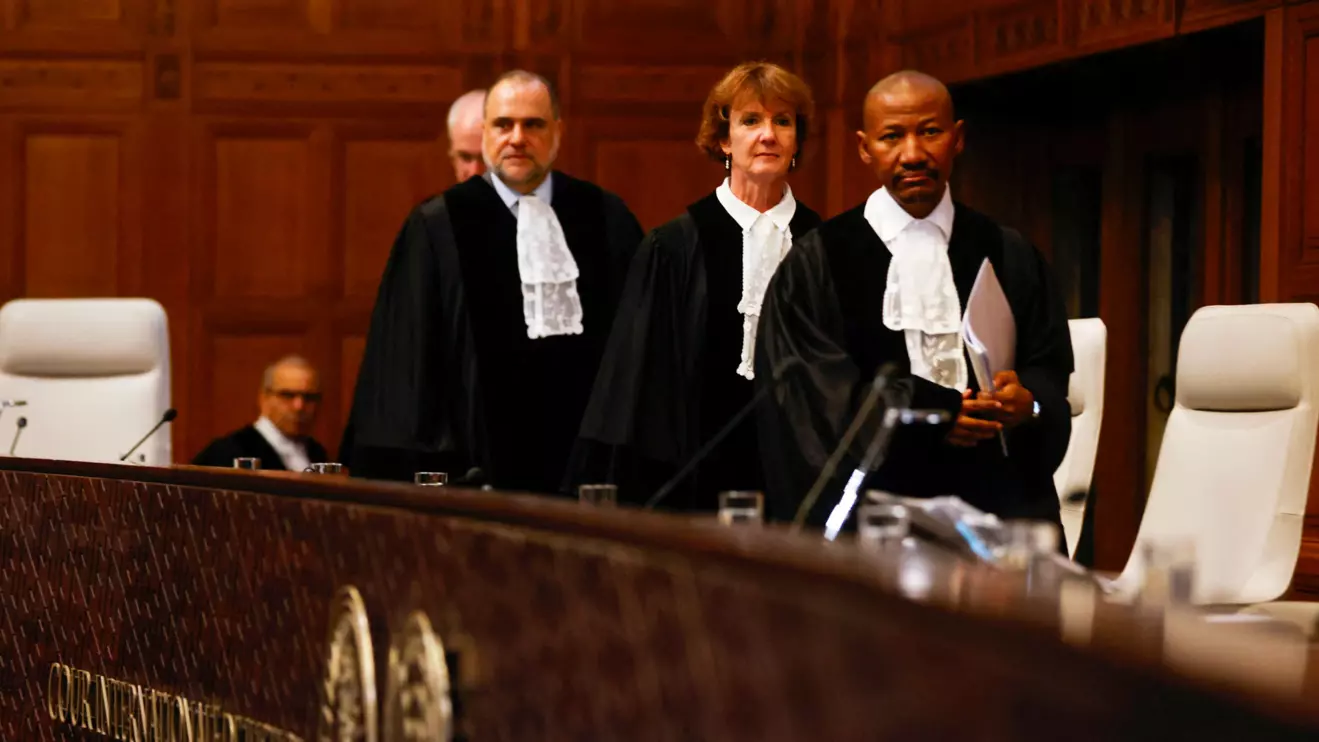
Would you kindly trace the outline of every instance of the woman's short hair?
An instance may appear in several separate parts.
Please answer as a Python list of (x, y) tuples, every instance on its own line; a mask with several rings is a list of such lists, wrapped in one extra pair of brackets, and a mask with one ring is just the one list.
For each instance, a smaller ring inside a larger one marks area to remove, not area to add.
[(738, 99), (749, 94), (764, 102), (778, 98), (794, 108), (797, 144), (796, 157), (800, 157), (807, 139), (814, 110), (814, 103), (809, 86), (798, 76), (778, 65), (764, 61), (743, 63), (731, 70), (713, 87), (704, 104), (702, 119), (696, 142), (697, 146), (714, 160), (722, 162), (725, 156), (721, 146), (722, 141), (729, 138), (731, 109)]

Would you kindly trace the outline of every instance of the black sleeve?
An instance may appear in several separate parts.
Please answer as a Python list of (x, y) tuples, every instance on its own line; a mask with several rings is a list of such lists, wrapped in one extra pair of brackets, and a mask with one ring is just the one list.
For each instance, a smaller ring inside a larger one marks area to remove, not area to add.
[(198, 466), (232, 468), (234, 459), (243, 455), (230, 437), (226, 436), (212, 441), (192, 459), (191, 464)]
[(1070, 376), (1074, 367), (1073, 351), (1065, 306), (1043, 255), (1013, 230), (1004, 229), (1005, 271), (1011, 284), (1006, 287), (1017, 323), (1016, 371), (1023, 386), (1031, 392), (1041, 407), (1040, 420), (1020, 426), (1011, 432), (1008, 443), (1010, 453), (1016, 446), (1032, 452), (1040, 468), (1052, 476), (1064, 457), (1070, 440), (1071, 414), (1067, 396)]
[[(773, 383), (774, 370), (786, 368), (788, 362), (798, 358), (802, 363), (772, 389), (759, 414), (759, 429), (767, 482), (767, 514), (775, 520), (792, 520), (797, 508), (871, 390), (874, 378), (863, 378), (846, 347), (846, 329), (818, 230), (798, 240), (774, 275), (764, 303), (757, 334), (755, 383), (760, 388)], [(924, 408), (960, 411), (960, 393), (905, 374), (891, 382), (891, 396), (896, 402)], [(849, 472), (858, 466), (865, 448), (877, 430), (883, 411), (877, 407), (857, 436), (828, 491), (835, 492)], [(825, 497), (812, 509), (808, 522), (823, 522)]]
[(452, 249), (452, 231), (441, 202), (429, 202), (413, 210), (397, 236), (384, 272), (373, 311), (344, 447), (354, 475), (372, 478), (407, 480), (418, 470), (464, 471), (469, 463), (456, 445), (463, 422), (450, 408), (445, 392), (458, 376), (454, 369), (461, 360), (453, 350), (451, 312), (454, 277), (447, 283), (441, 275), (440, 241), (448, 240)]
[(690, 385), (681, 318), (688, 299), (685, 289), (688, 262), (684, 257), (692, 247), (682, 244), (682, 232), (667, 225), (648, 234), (637, 247), (625, 279), (614, 322), (583, 419), (565, 487), (569, 489), (587, 481), (617, 483), (621, 500), (639, 505), (647, 499), (688, 452), (691, 437), (687, 392)]

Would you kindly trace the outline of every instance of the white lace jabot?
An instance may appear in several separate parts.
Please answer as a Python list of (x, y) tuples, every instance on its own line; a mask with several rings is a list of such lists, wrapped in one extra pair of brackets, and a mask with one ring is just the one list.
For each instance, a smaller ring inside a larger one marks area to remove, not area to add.
[(516, 247), (528, 337), (534, 339), (557, 335), (578, 334), (583, 333), (583, 312), (577, 288), (578, 267), (566, 241), (562, 227), (549, 201), (552, 173), (532, 194), (519, 195), (492, 174), (491, 181), (506, 204), (515, 209), (517, 220)]
[(906, 212), (883, 187), (869, 197), (863, 215), (891, 253), (883, 303), (883, 323), (890, 329), (903, 331), (913, 374), (940, 385), (961, 391), (967, 387), (968, 376), (961, 336), (961, 307), (948, 255), (954, 217), (954, 208), (948, 188), (933, 212), (926, 219), (916, 219)]
[(737, 373), (748, 379), (754, 378), (754, 351), (756, 330), (763, 299), (774, 272), (791, 247), (792, 239), (790, 224), (795, 214), (796, 202), (790, 188), (786, 186), (784, 195), (780, 202), (764, 213), (759, 212), (739, 199), (732, 193), (728, 178), (716, 190), (716, 197), (726, 211), (741, 227), (743, 234), (742, 255), (743, 279), (742, 294), (737, 309), (743, 316), (743, 343)]

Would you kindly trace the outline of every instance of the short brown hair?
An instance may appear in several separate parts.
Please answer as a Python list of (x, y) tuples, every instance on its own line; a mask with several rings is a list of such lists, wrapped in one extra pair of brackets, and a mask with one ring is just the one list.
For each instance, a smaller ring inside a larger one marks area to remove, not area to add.
[(814, 103), (810, 89), (800, 77), (776, 64), (761, 61), (743, 63), (729, 72), (713, 87), (704, 104), (702, 119), (696, 142), (697, 146), (714, 160), (722, 162), (725, 156), (720, 143), (731, 135), (729, 118), (732, 106), (738, 98), (749, 93), (755, 95), (763, 102), (777, 97), (795, 109), (795, 123), (797, 143), (796, 157), (800, 157), (807, 138), (814, 111)]

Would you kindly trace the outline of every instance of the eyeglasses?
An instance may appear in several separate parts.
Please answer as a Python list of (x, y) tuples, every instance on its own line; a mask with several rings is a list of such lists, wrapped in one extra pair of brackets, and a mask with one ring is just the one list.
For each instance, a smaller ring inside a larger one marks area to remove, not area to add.
[(304, 392), (292, 390), (280, 389), (267, 390), (267, 392), (274, 395), (287, 402), (291, 402), (300, 397), (307, 404), (319, 403), (322, 399), (322, 394), (319, 392)]

